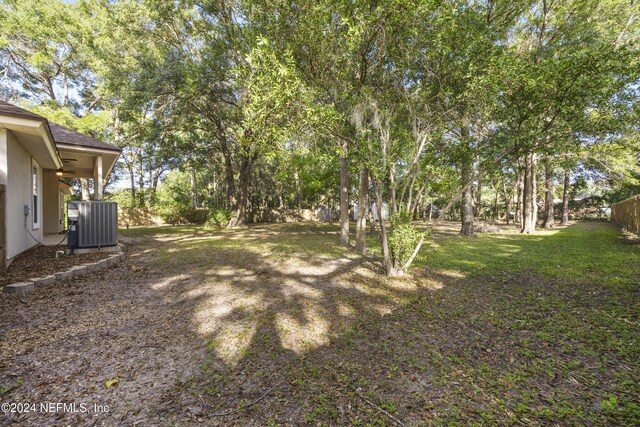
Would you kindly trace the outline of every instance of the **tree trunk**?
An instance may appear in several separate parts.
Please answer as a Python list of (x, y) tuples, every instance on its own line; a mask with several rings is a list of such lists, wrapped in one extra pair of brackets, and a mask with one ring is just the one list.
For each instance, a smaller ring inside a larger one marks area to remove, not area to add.
[(525, 155), (525, 167), (523, 177), (522, 206), (523, 215), (522, 216), (522, 224), (521, 233), (530, 234), (535, 232), (537, 210), (535, 208), (535, 203), (536, 199), (535, 195), (536, 187), (535, 183), (536, 173), (536, 165), (537, 155), (533, 153)]
[(136, 160), (138, 183), (139, 194), (138, 205), (144, 207), (146, 203), (145, 198), (144, 189), (145, 185), (144, 168), (144, 161), (142, 153), (139, 151), (136, 155)]
[(538, 175), (537, 173), (538, 169), (537, 164), (538, 166), (538, 156), (536, 153), (533, 162), (533, 179), (532, 183), (533, 207), (533, 218), (534, 232), (537, 225), (538, 217), (538, 210), (539, 212), (538, 205)]
[(141, 153), (139, 153), (137, 157), (138, 163), (138, 187), (140, 190), (144, 190), (144, 162), (143, 157)]
[(219, 140), (221, 149), (224, 159), (225, 177), (228, 201), (232, 216), (226, 228), (246, 227), (246, 213), (248, 186), (251, 164), (251, 158), (246, 154), (241, 154), (241, 162), (239, 174), (239, 181), (237, 189), (235, 183), (233, 165), (231, 153), (223, 128), (219, 124)]
[(389, 169), (389, 196), (391, 200), (392, 208), (392, 212), (397, 215), (398, 209), (396, 198), (396, 193), (395, 170), (395, 165), (391, 162)]
[(368, 170), (364, 167), (362, 167), (359, 174), (358, 212), (358, 215), (356, 229), (356, 251), (366, 256), (366, 230), (367, 202), (368, 180)]
[(250, 193), (247, 189), (247, 198), (246, 209), (247, 215), (246, 213), (245, 223), (254, 223), (255, 208), (256, 204), (254, 201), (256, 199), (254, 195), (254, 197), (249, 196)]
[[(408, 203), (407, 212), (410, 214), (409, 219), (412, 221), (415, 217), (416, 221), (420, 219), (420, 212), (422, 212), (421, 207), (423, 206), (423, 202), (426, 185), (426, 181), (420, 190), (419, 190), (417, 199), (414, 204), (410, 206)], [(411, 201), (411, 197), (410, 199), (409, 201)]]
[(495, 194), (494, 201), (493, 220), (494, 222), (498, 220), (499, 216), (499, 192), (496, 186), (493, 186)]
[(237, 191), (236, 189), (231, 151), (226, 136), (226, 131), (221, 121), (216, 118), (214, 121), (218, 130), (218, 137), (221, 150), (224, 160), (225, 181), (226, 187), (228, 206), (232, 212), (232, 216), (226, 228), (242, 227), (245, 226), (246, 205), (247, 199), (248, 183), (251, 161), (246, 154), (242, 155), (239, 184)]
[(133, 170), (133, 165), (130, 163), (128, 167), (129, 171), (130, 179), (130, 183), (132, 202), (132, 207), (138, 206), (137, 205), (136, 195), (135, 178)]
[(194, 209), (198, 207), (197, 185), (197, 179), (196, 175), (195, 168), (191, 167), (190, 175), (191, 193), (191, 207)]
[(383, 259), (387, 277), (393, 277), (401, 275), (400, 271), (396, 270), (392, 262), (391, 256), (389, 248), (387, 231), (383, 215), (383, 206), (382, 193), (379, 182), (377, 180), (373, 180), (376, 203), (376, 210), (378, 214), (380, 227), (380, 233), (382, 245)]
[(506, 225), (509, 225), (510, 221), (510, 218), (511, 198), (508, 193), (506, 185), (506, 183), (503, 176), (503, 189), (505, 201), (505, 209)]
[(372, 236), (376, 234), (376, 226), (374, 216), (373, 214), (372, 203), (368, 194), (367, 195), (367, 200), (366, 198), (367, 208), (367, 218), (370, 224), (370, 235), (373, 235)]
[(342, 152), (340, 159), (340, 227), (341, 231), (340, 238), (340, 244), (344, 246), (349, 246), (349, 179), (348, 150), (348, 146), (346, 141), (344, 141), (341, 146)]
[(151, 192), (152, 201), (155, 202), (157, 193), (157, 188), (159, 181), (160, 176), (163, 171), (156, 167), (153, 172), (153, 174), (151, 182)]
[(215, 170), (213, 170), (212, 174), (212, 178), (211, 185), (207, 187), (210, 189), (209, 196), (212, 201), (213, 199), (213, 206), (216, 208), (220, 208), (218, 195), (219, 187), (217, 179), (217, 175)]
[(298, 216), (302, 215), (301, 214), (302, 207), (301, 198), (301, 194), (300, 183), (299, 174), (296, 170), (296, 172), (294, 172), (295, 185), (296, 197)]
[(553, 203), (554, 195), (553, 172), (553, 168), (550, 159), (548, 160), (545, 166), (545, 185), (546, 189), (545, 204), (546, 216), (543, 228), (552, 228), (554, 225), (554, 207)]
[(65, 106), (65, 107), (69, 105), (69, 90), (68, 77), (66, 73), (63, 73), (63, 106)]
[(83, 201), (91, 200), (90, 199), (89, 188), (88, 183), (88, 179), (86, 178), (80, 178), (81, 184), (81, 196)]
[[(563, 200), (563, 205), (562, 214), (561, 225), (567, 225), (569, 220), (569, 200), (570, 182), (571, 172), (569, 168), (565, 166), (564, 175)], [(567, 160), (569, 155), (566, 155)]]
[(468, 185), (473, 179), (473, 164), (471, 154), (471, 150), (469, 138), (469, 131), (467, 127), (463, 126), (460, 133), (461, 137), (461, 142), (464, 146), (465, 151), (461, 166), (461, 184), (463, 187), (461, 205), (461, 225), (460, 236), (473, 236), (474, 232), (473, 228), (474, 218), (473, 195), (472, 185)]
[(239, 180), (237, 188), (236, 195), (232, 201), (232, 216), (227, 226), (229, 228), (246, 227), (246, 219), (250, 173), (253, 160), (255, 158), (255, 154), (251, 157), (244, 153), (241, 157), (241, 163), (239, 173)]
[(285, 208), (285, 204), (283, 194), (284, 191), (282, 187), (282, 184), (279, 184), (278, 189), (278, 194), (279, 210), (280, 210), (282, 214), (284, 214)]
[[(516, 176), (516, 211), (515, 213), (514, 222), (522, 225), (523, 217), (523, 212), (522, 205), (524, 185), (523, 174), (524, 170), (519, 170)], [(520, 165), (517, 167), (520, 169)]]
[[(465, 236), (473, 236), (474, 232), (473, 228), (474, 222), (474, 214), (473, 203), (472, 186), (469, 186), (463, 190), (461, 205), (461, 219), (462, 225), (460, 235)], [(462, 172), (462, 180), (463, 184), (470, 181), (472, 178), (472, 171), (470, 167), (465, 167)]]
[(477, 184), (475, 190), (475, 198), (474, 213), (475, 217), (479, 220), (483, 220), (482, 213), (483, 215), (482, 208), (482, 182), (480, 178), (480, 172), (477, 175)]

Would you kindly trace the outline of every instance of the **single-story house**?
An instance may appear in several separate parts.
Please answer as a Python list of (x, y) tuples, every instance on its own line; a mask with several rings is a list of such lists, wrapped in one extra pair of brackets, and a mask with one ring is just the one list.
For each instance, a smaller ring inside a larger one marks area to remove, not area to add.
[(94, 185), (94, 200), (102, 200), (103, 185), (121, 153), (119, 148), (49, 121), (43, 117), (8, 103), (0, 101), (0, 267), (5, 268), (15, 256), (44, 240), (45, 235), (61, 233), (65, 229), (64, 218), (64, 194), (70, 192), (69, 186), (61, 181), (60, 177), (92, 178)]

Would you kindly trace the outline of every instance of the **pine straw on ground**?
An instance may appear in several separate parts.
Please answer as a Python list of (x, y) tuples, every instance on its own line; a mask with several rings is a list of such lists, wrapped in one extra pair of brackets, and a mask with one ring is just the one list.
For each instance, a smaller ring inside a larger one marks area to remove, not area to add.
[(37, 278), (66, 270), (74, 266), (97, 261), (107, 257), (111, 254), (103, 252), (99, 253), (77, 254), (72, 256), (62, 255), (56, 258), (56, 251), (66, 251), (66, 245), (50, 246), (38, 245), (16, 256), (15, 258), (0, 278), (0, 287), (14, 283), (26, 281), (32, 278)]
[[(109, 406), (108, 414), (30, 413), (5, 415), (3, 421), (17, 425), (348, 425), (517, 424), (526, 425), (634, 425), (640, 421), (639, 312), (640, 285), (611, 286), (573, 281), (571, 277), (551, 279), (533, 271), (498, 271), (468, 275), (449, 270), (419, 267), (412, 278), (388, 280), (380, 275), (379, 262), (336, 247), (335, 227), (307, 225), (277, 225), (237, 232), (212, 232), (189, 228), (130, 231), (128, 262), (95, 276), (46, 287), (21, 299), (4, 295), (0, 299), (0, 381), (2, 402), (74, 402)], [(108, 388), (105, 383), (116, 378), (118, 382)]]

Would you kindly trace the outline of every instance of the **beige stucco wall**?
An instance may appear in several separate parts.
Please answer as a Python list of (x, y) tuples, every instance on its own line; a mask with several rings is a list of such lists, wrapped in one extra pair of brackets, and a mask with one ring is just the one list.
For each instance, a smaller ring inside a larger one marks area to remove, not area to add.
[(58, 177), (55, 175), (55, 171), (47, 170), (42, 170), (42, 193), (43, 215), (42, 219), (43, 231), (45, 233), (57, 233), (61, 231), (60, 216)]
[(0, 128), (0, 185), (7, 185), (7, 138), (8, 130)]
[[(32, 186), (31, 173), (32, 161), (31, 157), (24, 149), (10, 131), (4, 131), (6, 136), (6, 143), (1, 145), (6, 146), (6, 162), (1, 165), (0, 169), (6, 172), (7, 187), (6, 196), (6, 220), (7, 260), (11, 258), (38, 243), (25, 231), (24, 205), (32, 206)], [(43, 234), (42, 185), (42, 169), (39, 167), (39, 178), (41, 183), (39, 200), (40, 228), (33, 230), (32, 212), (29, 213), (26, 223), (28, 229), (38, 240), (42, 241)]]

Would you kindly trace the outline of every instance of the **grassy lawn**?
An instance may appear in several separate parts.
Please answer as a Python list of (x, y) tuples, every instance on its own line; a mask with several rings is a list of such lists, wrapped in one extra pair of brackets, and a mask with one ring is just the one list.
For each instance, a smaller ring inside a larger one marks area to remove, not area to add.
[(574, 425), (640, 425), (640, 246), (623, 242), (617, 229), (602, 223), (579, 223), (569, 227), (524, 237), (511, 231), (469, 238), (434, 235), (419, 255), (412, 277), (390, 280), (382, 276), (376, 253), (365, 259), (337, 245), (337, 226), (310, 224), (262, 225), (239, 231), (213, 231), (196, 227), (134, 228), (120, 232), (129, 242), (132, 268), (153, 272), (152, 287), (170, 302), (181, 301), (194, 330), (208, 350), (193, 376), (173, 386), (167, 396), (167, 414), (190, 405), (199, 408), (195, 415), (212, 416), (222, 424), (286, 424), (419, 425), (430, 424), (457, 425), (551, 424)]

